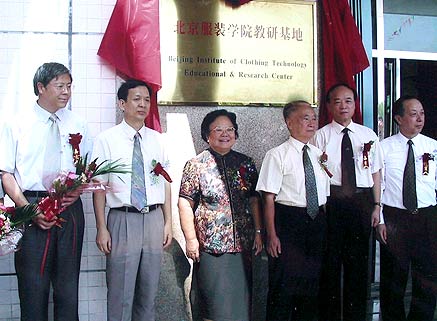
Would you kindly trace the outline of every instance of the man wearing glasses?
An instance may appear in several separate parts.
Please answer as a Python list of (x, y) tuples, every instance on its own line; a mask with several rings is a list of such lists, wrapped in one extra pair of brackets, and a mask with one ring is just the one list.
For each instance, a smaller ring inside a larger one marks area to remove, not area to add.
[[(57, 63), (45, 63), (37, 69), (33, 79), (34, 93), (38, 98), (32, 109), (23, 115), (19, 115), (6, 124), (0, 142), (4, 153), (0, 160), (3, 188), (16, 206), (23, 206), (31, 202), (38, 202), (47, 195), (53, 181), (61, 171), (75, 171), (72, 147), (69, 143), (69, 134), (80, 133), (83, 137), (80, 147), (85, 154), (91, 146), (87, 146), (87, 127), (84, 121), (65, 107), (70, 99), (72, 78), (70, 72), (64, 65)], [(63, 197), (60, 206), (67, 208), (58, 217), (63, 219), (62, 228), (55, 226), (57, 220), (48, 220), (42, 212), (34, 218), (31, 225), (26, 226), (24, 235), (21, 241), (21, 248), (15, 255), (15, 268), (17, 274), (21, 313), (21, 320), (43, 321), (48, 319), (48, 307), (50, 284), (53, 288), (54, 319), (58, 321), (71, 321), (78, 320), (78, 286), (84, 227), (84, 216), (79, 190), (67, 194)]]

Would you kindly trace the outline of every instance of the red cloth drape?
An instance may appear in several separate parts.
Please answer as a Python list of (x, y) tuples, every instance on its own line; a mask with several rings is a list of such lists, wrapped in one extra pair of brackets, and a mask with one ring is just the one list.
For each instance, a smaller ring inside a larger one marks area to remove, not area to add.
[[(321, 53), (323, 62), (322, 71), (324, 87), (322, 102), (319, 112), (319, 126), (321, 127), (330, 122), (333, 118), (329, 114), (326, 107), (325, 96), (330, 87), (338, 83), (345, 83), (354, 88), (356, 87), (353, 76), (367, 68), (369, 63), (359, 32), (353, 17), (347, 0), (322, 0), (322, 37), (323, 49)], [(360, 108), (359, 101), (356, 101), (356, 108), (353, 121), (362, 124), (362, 116)]]
[(98, 51), (98, 55), (109, 62), (125, 77), (138, 79), (144, 81), (150, 85), (153, 91), (151, 98), (151, 107), (150, 112), (145, 121), (146, 126), (161, 132), (158, 108), (157, 107), (157, 91), (162, 87), (161, 74), (160, 39), (159, 24), (159, 0), (149, 0), (145, 1), (133, 0), (117, 0), (116, 4)]

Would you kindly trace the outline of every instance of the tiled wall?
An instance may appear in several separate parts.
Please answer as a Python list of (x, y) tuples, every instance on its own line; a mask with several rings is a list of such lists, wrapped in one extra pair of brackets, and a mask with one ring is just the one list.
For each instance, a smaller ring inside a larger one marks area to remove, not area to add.
[[(0, 121), (6, 121), (9, 114), (32, 107), (36, 98), (33, 93), (32, 80), (37, 67), (45, 62), (54, 61), (60, 62), (71, 68), (73, 76), (73, 93), (71, 103), (71, 109), (82, 116), (88, 121), (92, 136), (116, 123), (116, 102), (115, 95), (118, 84), (113, 68), (105, 64), (97, 55), (98, 48), (116, 0), (73, 0), (69, 1), (51, 0), (0, 0)], [(85, 210), (86, 224), (80, 280), (80, 301), (79, 312), (81, 321), (95, 321), (106, 320), (105, 258), (98, 250), (95, 244), (95, 222), (90, 195), (83, 196)], [(13, 254), (0, 257), (0, 321), (19, 320), (20, 312), (13, 258)]]

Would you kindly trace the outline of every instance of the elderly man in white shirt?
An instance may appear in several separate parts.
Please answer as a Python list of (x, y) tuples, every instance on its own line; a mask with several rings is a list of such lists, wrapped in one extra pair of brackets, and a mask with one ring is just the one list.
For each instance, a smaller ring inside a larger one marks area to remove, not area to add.
[(369, 255), (369, 240), (372, 226), (376, 226), (379, 222), (380, 202), (380, 172), (383, 162), (378, 137), (371, 129), (353, 122), (352, 118), (355, 111), (356, 91), (345, 84), (337, 84), (329, 89), (327, 95), (328, 109), (334, 120), (317, 131), (314, 137), (314, 144), (326, 153), (327, 157), (326, 165), (333, 175), (331, 179), (330, 196), (327, 201), (328, 247), (326, 258), (322, 270), (322, 301), (321, 310), (323, 320), (334, 321), (342, 320), (355, 321), (366, 321)]
[[(383, 186), (381, 223), (378, 227), (379, 239), (381, 243), (381, 274), (380, 289), (381, 311), (384, 321), (401, 321), (412, 320), (428, 321), (435, 320), (434, 316), (436, 303), (437, 283), (437, 217), (436, 196), (437, 168), (436, 170), (437, 141), (421, 134), (425, 121), (425, 114), (422, 104), (416, 97), (405, 95), (396, 101), (393, 108), (393, 117), (399, 126), (400, 132), (388, 138), (384, 139), (381, 143), (384, 155)], [(410, 269), (412, 278), (412, 298), (408, 314), (406, 315), (404, 300), (406, 286)]]
[[(123, 113), (123, 122), (99, 134), (94, 145), (93, 158), (106, 159), (113, 161), (119, 160), (126, 164), (132, 164), (132, 172), (124, 174), (110, 174), (100, 179), (112, 187), (106, 193), (94, 192), (93, 201), (97, 231), (96, 243), (100, 251), (107, 255), (107, 284), (108, 288), (107, 305), (107, 321), (155, 321), (155, 298), (157, 294), (163, 249), (169, 246), (172, 240), (171, 219), (171, 204), (170, 185), (156, 167), (158, 163), (165, 167), (168, 163), (162, 140), (161, 134), (144, 126), (144, 119), (149, 114), (151, 89), (142, 81), (131, 79), (123, 83), (118, 90), (119, 107)], [(110, 209), (105, 223), (105, 205)]]
[[(315, 132), (317, 124), (316, 116), (313, 108), (305, 101), (295, 101), (284, 106), (283, 115), (290, 133), (289, 139), (282, 144), (268, 151), (263, 161), (256, 189), (262, 193), (264, 204), (264, 214), (267, 236), (267, 251), (269, 255), (269, 287), (266, 320), (271, 321), (289, 320), (314, 321), (318, 320), (318, 296), (320, 269), (325, 247), (326, 227), (326, 220), (324, 208), (329, 192), (329, 178), (327, 173), (319, 163), (322, 153), (316, 146), (307, 143)], [(314, 180), (310, 177), (312, 171), (314, 175)], [(315, 189), (311, 188), (311, 180)]]

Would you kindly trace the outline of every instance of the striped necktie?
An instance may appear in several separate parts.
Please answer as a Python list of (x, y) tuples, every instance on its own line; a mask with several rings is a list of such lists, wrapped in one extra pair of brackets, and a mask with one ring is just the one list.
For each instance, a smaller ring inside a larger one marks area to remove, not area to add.
[(309, 156), (307, 151), (309, 147), (305, 144), (303, 147), (303, 163), (305, 175), (306, 200), (307, 202), (307, 212), (309, 216), (313, 219), (316, 217), (319, 212), (318, 196), (317, 189), (316, 181), (313, 167)]
[(141, 152), (140, 134), (137, 132), (134, 137), (134, 144), (132, 158), (132, 166), (131, 189), (131, 205), (135, 207), (139, 210), (143, 209), (147, 203), (146, 196), (145, 180), (144, 169), (144, 163), (142, 151)]

